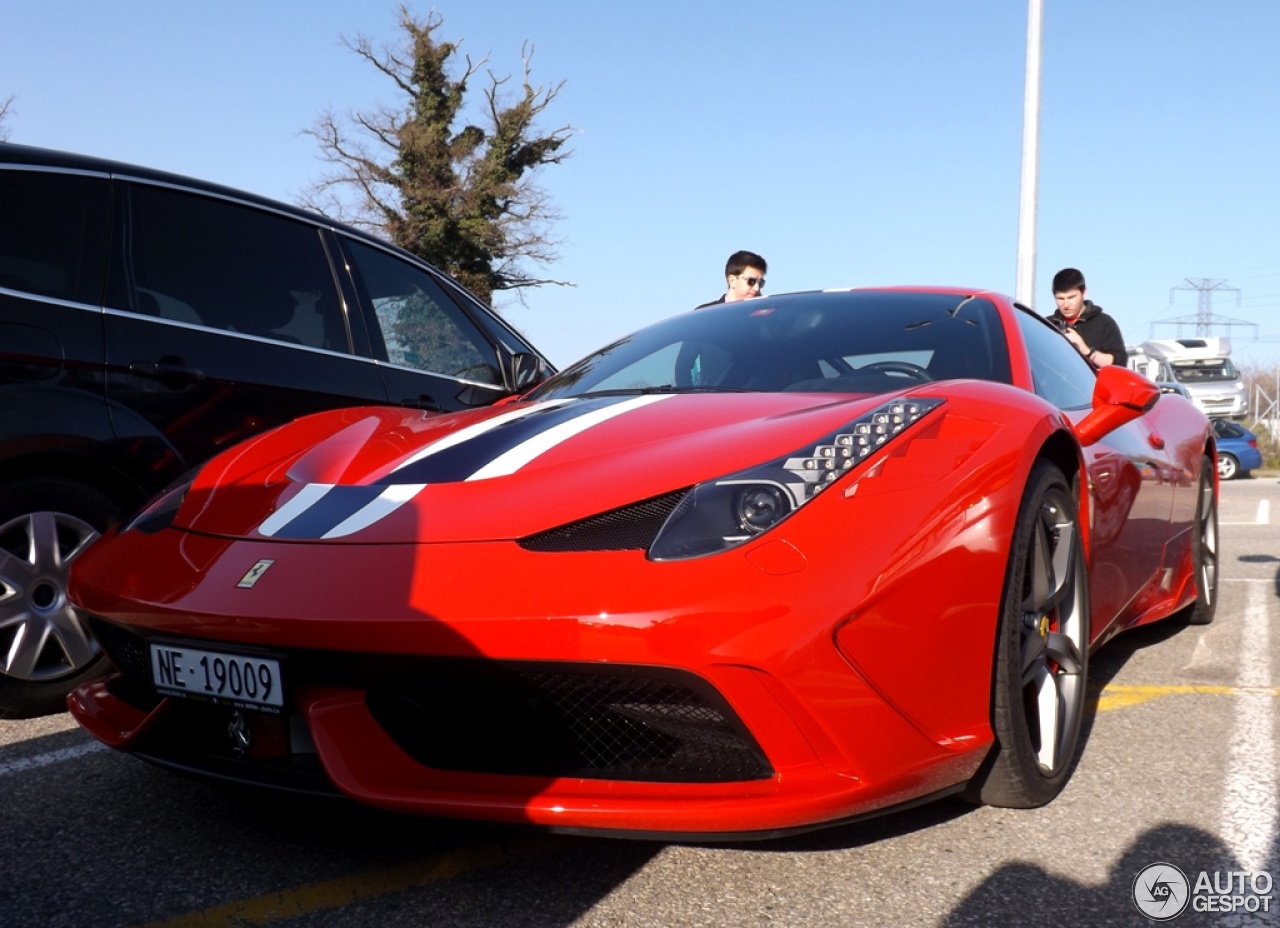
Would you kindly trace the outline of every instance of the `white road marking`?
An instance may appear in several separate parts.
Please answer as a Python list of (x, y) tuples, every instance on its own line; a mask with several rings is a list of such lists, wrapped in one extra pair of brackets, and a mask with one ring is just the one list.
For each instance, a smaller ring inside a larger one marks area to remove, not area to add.
[(8, 775), (22, 773), (70, 760), (99, 751), (107, 750), (107, 745), (96, 741), (89, 741), (82, 744), (15, 760), (0, 764), (0, 778)]
[(1237, 867), (1248, 872), (1266, 869), (1269, 853), (1277, 833), (1277, 775), (1274, 739), (1274, 697), (1268, 693), (1272, 685), (1267, 605), (1271, 595), (1270, 584), (1250, 583), (1241, 636), (1241, 653), (1238, 686), (1256, 690), (1235, 696), (1238, 705), (1223, 796), (1221, 837), (1233, 853)]
[(1269, 500), (1264, 499), (1259, 501), (1254, 517), (1251, 521), (1233, 522), (1224, 520), (1220, 521), (1220, 526), (1247, 526), (1270, 525), (1270, 509)]

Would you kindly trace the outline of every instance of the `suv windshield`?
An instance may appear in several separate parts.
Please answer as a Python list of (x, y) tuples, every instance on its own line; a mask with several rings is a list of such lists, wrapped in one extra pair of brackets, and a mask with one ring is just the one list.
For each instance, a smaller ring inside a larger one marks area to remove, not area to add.
[(1011, 383), (1007, 346), (998, 311), (990, 301), (979, 297), (959, 298), (953, 294), (886, 291), (857, 291), (795, 294), (740, 301), (682, 314), (623, 338), (548, 381), (533, 395), (540, 399), (606, 392), (723, 391), (880, 393), (922, 382), (963, 377)]
[(1182, 383), (1196, 383), (1234, 381), (1240, 379), (1240, 374), (1229, 359), (1225, 358), (1171, 362), (1175, 378)]

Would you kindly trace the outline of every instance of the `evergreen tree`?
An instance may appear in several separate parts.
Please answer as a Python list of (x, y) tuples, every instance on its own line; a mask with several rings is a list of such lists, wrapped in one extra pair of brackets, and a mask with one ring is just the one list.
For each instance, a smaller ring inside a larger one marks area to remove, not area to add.
[(475, 119), (469, 119), (464, 108), (472, 82), (488, 62), (463, 56), (464, 67), (456, 64), (460, 45), (436, 37), (444, 18), (434, 13), (417, 20), (403, 4), (398, 8), (402, 42), (377, 48), (363, 35), (346, 45), (393, 81), (402, 104), (338, 117), (327, 110), (307, 133), (319, 141), (323, 158), (337, 169), (312, 187), (303, 204), (368, 229), (445, 270), (488, 303), (494, 292), (561, 282), (533, 277), (526, 265), (546, 265), (557, 258), (552, 226), (559, 216), (534, 179), (538, 168), (563, 161), (570, 154), (564, 147), (574, 131), (569, 125), (541, 135), (534, 125), (564, 85), (536, 86), (530, 83), (532, 46), (522, 46), (523, 77), (519, 94), (507, 100), (509, 78), (488, 71)]

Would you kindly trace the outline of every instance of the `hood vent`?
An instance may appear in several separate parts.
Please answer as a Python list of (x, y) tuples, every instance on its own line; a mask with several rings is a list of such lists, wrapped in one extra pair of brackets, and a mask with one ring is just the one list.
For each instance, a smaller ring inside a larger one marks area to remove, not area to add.
[(686, 488), (560, 526), (519, 540), (519, 545), (527, 550), (539, 552), (569, 552), (623, 550), (647, 550), (671, 513), (688, 492)]

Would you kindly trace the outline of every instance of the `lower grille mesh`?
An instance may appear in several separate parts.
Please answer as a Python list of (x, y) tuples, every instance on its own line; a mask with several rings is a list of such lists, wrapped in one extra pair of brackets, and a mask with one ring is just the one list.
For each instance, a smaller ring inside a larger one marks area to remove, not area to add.
[[(413, 759), (437, 769), (530, 776), (668, 782), (725, 782), (766, 779), (773, 771), (759, 746), (718, 691), (699, 676), (685, 671), (651, 666), (557, 662), (499, 662), (480, 659), (291, 650), (284, 653), (289, 687), (305, 684), (362, 689), (375, 720)], [(90, 619), (92, 631), (123, 676), (115, 680), (113, 693), (147, 709), (161, 701), (151, 684), (147, 640), (131, 630), (94, 617)]]
[(620, 667), (590, 672), (461, 661), (369, 691), (369, 706), (381, 725), (416, 760), (436, 768), (538, 776), (681, 782), (719, 782), (767, 778), (772, 771), (759, 748), (718, 694), (698, 678), (682, 672)]
[(91, 617), (88, 623), (92, 633), (116, 668), (126, 675), (143, 680), (149, 679), (150, 667), (145, 642), (137, 636), (114, 624)]

